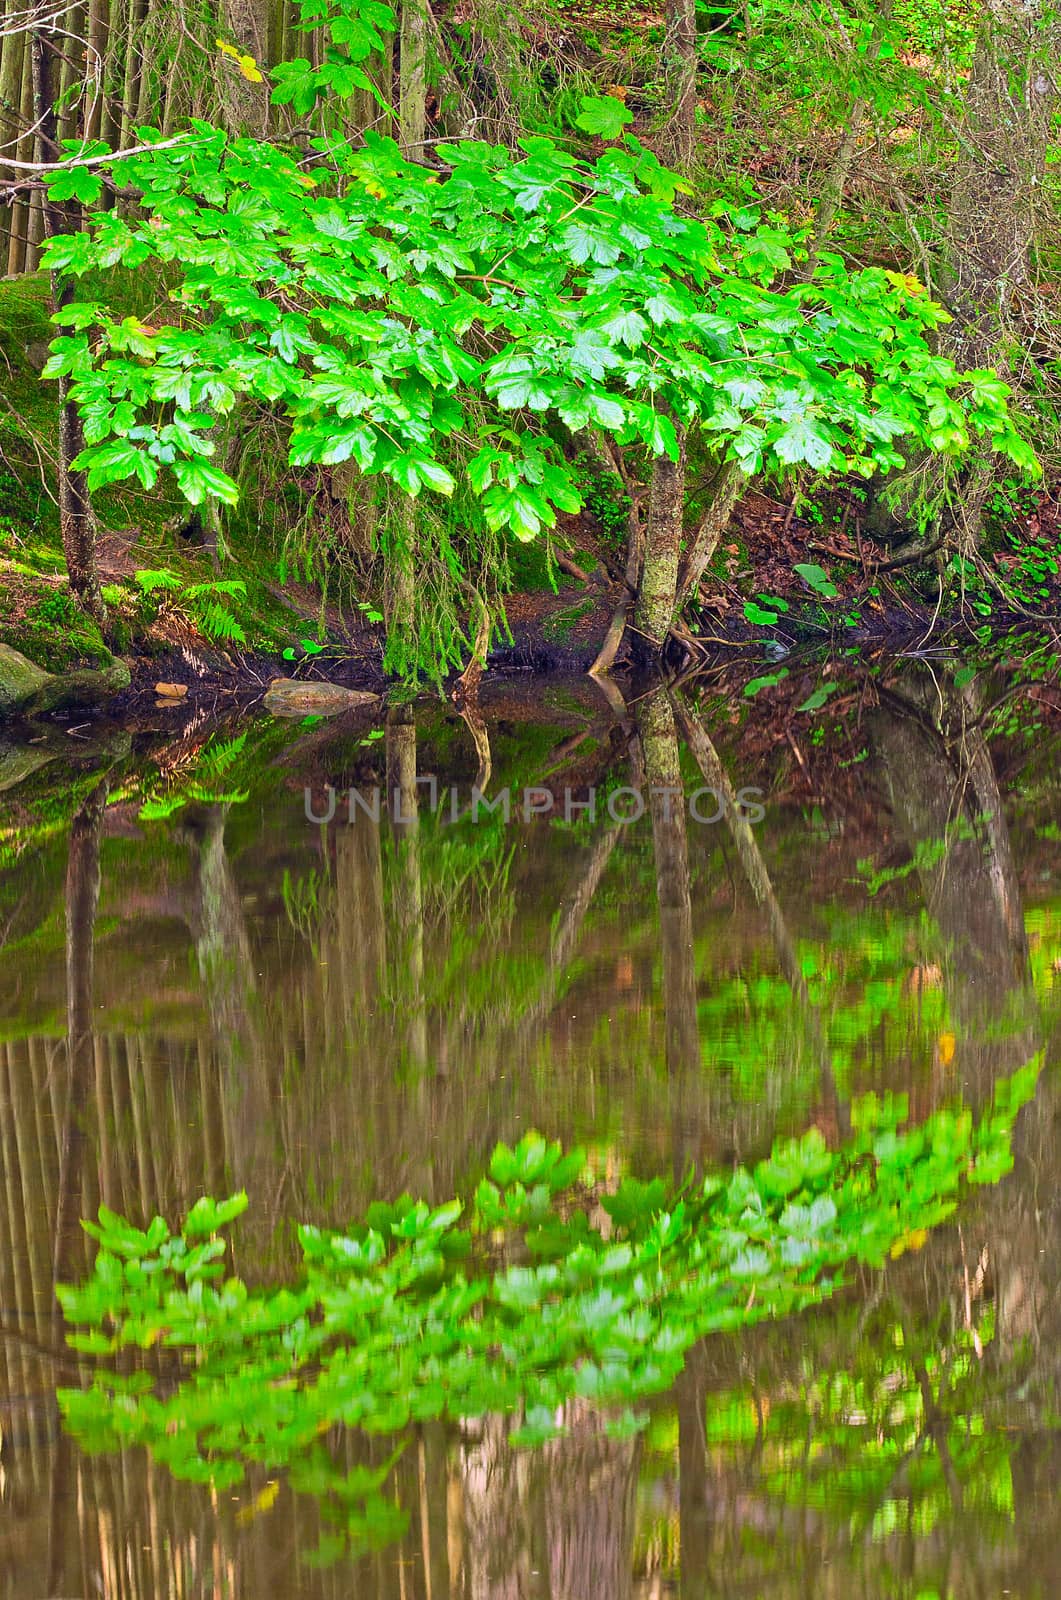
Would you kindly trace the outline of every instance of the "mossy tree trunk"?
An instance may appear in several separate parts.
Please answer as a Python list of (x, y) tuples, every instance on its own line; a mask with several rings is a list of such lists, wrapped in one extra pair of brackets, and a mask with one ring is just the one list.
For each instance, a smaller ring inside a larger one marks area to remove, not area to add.
[(634, 612), (635, 654), (646, 660), (658, 658), (664, 650), (675, 617), (682, 546), (686, 472), (685, 444), (682, 438), (677, 462), (662, 455), (654, 462), (650, 487), (645, 556)]

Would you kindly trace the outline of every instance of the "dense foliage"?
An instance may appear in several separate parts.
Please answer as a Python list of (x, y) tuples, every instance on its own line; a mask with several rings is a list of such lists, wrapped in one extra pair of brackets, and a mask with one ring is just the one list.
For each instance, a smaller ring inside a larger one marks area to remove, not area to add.
[(114, 176), (141, 193), (144, 219), (133, 226), (114, 211), (97, 213), (92, 231), (54, 239), (45, 264), (64, 273), (178, 263), (177, 325), (155, 328), (76, 300), (57, 315), (71, 332), (57, 341), (46, 374), (71, 376), (89, 445), (79, 458), (93, 487), (134, 474), (150, 488), (161, 465), (171, 465), (188, 500), (236, 499), (238, 487), (210, 463), (209, 427), (244, 395), (279, 404), (292, 417), (291, 463), (356, 461), (364, 474), (384, 473), (413, 498), (425, 487), (449, 496), (455, 481), (440, 452), (465, 473), (489, 523), (526, 539), (580, 505), (572, 470), (545, 424), (556, 419), (573, 432), (595, 426), (677, 458), (674, 421), (698, 422), (750, 472), (803, 462), (818, 470), (871, 472), (903, 464), (895, 439), (960, 454), (978, 435), (1022, 465), (1035, 461), (1006, 414), (1006, 387), (988, 372), (963, 374), (932, 350), (927, 336), (945, 317), (916, 280), (873, 268), (851, 275), (832, 257), (811, 282), (771, 291), (769, 282), (792, 265), (788, 237), (741, 215), (742, 232), (683, 218), (669, 204), (675, 181), (636, 139), (587, 165), (544, 138), (523, 140), (523, 160), (481, 143), (440, 147), (445, 174), (405, 162), (393, 141), (370, 136), (362, 146), (319, 139), (313, 163), (204, 128), (188, 145), (120, 162)]

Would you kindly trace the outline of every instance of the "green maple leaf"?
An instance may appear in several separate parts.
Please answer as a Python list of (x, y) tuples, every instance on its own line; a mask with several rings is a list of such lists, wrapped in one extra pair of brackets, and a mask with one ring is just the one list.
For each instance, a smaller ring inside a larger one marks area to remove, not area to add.
[(633, 121), (633, 115), (619, 98), (608, 96), (603, 98), (583, 97), (581, 101), (581, 110), (575, 121), (576, 126), (588, 133), (610, 140), (621, 138), (624, 127)]

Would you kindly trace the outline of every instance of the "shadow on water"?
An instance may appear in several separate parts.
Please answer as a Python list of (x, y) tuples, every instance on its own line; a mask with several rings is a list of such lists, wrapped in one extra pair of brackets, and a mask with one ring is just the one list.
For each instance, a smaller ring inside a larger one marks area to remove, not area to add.
[[(1042, 699), (995, 668), (973, 677), (956, 662), (910, 662), (853, 674), (842, 695), (852, 709), (774, 736), (763, 703), (709, 682), (604, 706), (562, 689), (536, 705), (514, 697), (465, 720), (445, 708), (392, 709), (381, 726), (241, 724), (154, 743), (112, 735), (79, 753), (65, 734), (0, 752), (0, 1596), (489, 1598), (1048, 1595), (1056, 1591), (1060, 1244), (1057, 1194), (1061, 925), (1057, 741)], [(250, 1205), (222, 1234), (249, 1299), (237, 1315), (208, 1310), (220, 1280), (173, 1275), (176, 1228), (198, 1197), (244, 1190)], [(139, 1250), (170, 1296), (144, 1302), (128, 1274), (112, 1282), (81, 1222), (103, 1207), (141, 1228), (161, 1214), (175, 1230)], [(586, 1153), (587, 1182), (550, 1187), (518, 1141), (531, 1130)], [(377, 1308), (352, 1310), (327, 1230), (366, 1250), (368, 1219), (384, 1245), (356, 1279)], [(428, 1266), (407, 1209), (369, 1211), (406, 1193), (465, 1211), (440, 1223)], [(72, 1350), (55, 1285), (86, 1288)], [(492, 1153), (499, 1140), (529, 1161), (523, 1195)], [(335, 1403), (351, 1349), (375, 1352)], [(484, 1286), (474, 1307), (450, 1299), (465, 1280)]]

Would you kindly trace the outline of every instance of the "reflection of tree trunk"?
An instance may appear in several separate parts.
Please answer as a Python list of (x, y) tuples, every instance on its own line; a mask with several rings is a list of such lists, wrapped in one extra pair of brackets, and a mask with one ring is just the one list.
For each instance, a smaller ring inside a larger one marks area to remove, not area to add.
[(625, 824), (614, 824), (597, 836), (582, 874), (564, 899), (563, 910), (550, 943), (548, 966), (541, 992), (525, 1013), (520, 1023), (521, 1036), (528, 1039), (535, 1033), (550, 1013), (555, 1002), (558, 985), (576, 949), (585, 919)]
[[(68, 1081), (62, 1139), (53, 1254), (53, 1283), (74, 1281), (82, 1261), (81, 1199), (86, 1139), (84, 1119), (95, 1083), (94, 994), (94, 931), (100, 891), (100, 839), (109, 783), (104, 778), (77, 811), (71, 825), (66, 888), (67, 1065)], [(55, 1446), (51, 1472), (48, 1568), (48, 1593), (61, 1594), (75, 1574), (68, 1564), (70, 1547), (77, 1544), (67, 1523), (75, 1510), (73, 1446), (64, 1432)], [(62, 1322), (56, 1305), (56, 1346), (62, 1343)]]
[[(947, 947), (947, 988), (956, 1018), (967, 1027), (973, 1047), (981, 1047), (983, 1021), (1002, 1017), (1010, 1004), (1025, 991), (1028, 980), (1028, 955), (1021, 898), (995, 773), (981, 730), (971, 722), (971, 701), (947, 684), (941, 689), (934, 678), (909, 676), (904, 682), (905, 703), (892, 695), (871, 718), (871, 733), (882, 760), (896, 823), (915, 860), (928, 911), (938, 925)], [(1019, 1064), (1011, 1051), (997, 1056), (997, 1040), (990, 1048), (990, 1076), (979, 1084), (980, 1094), (990, 1091), (992, 1077)], [(1026, 1036), (1017, 1045), (1021, 1061), (1030, 1053)]]
[(795, 999), (805, 1008), (809, 1006), (808, 991), (796, 949), (750, 824), (741, 811), (732, 785), (712, 742), (702, 725), (680, 699), (674, 702), (678, 724), (707, 784), (717, 798), (717, 805), (724, 806), (724, 820), (732, 838), (743, 870), (757, 905), (765, 911), (778, 963)]
[(604, 1431), (604, 1417), (577, 1401), (565, 1407), (566, 1436), (548, 1444), (539, 1454), (511, 1449), (504, 1420), (493, 1416), (476, 1425), (477, 1441), (464, 1449), (462, 1465), (469, 1600), (529, 1600), (533, 1597), (550, 1597), (554, 1600), (628, 1600), (631, 1595), (639, 1441), (612, 1440)]
[(215, 1045), (222, 1066), (223, 1096), (235, 1181), (256, 1186), (257, 1192), (273, 1167), (270, 1122), (271, 1109), (253, 954), (239, 893), (225, 845), (226, 806), (210, 806), (197, 831), (198, 861), (196, 902), (192, 922), (200, 975), (205, 991)]
[(448, 1521), (448, 1456), (445, 1429), (441, 1422), (423, 1423), (419, 1445), (420, 1512), (421, 1537), (426, 1589), (425, 1600), (448, 1600), (451, 1592)]
[(730, 779), (705, 728), (680, 698), (674, 697), (674, 710), (682, 733), (705, 780), (715, 798), (715, 810), (724, 807), (724, 819), (755, 902), (765, 912), (778, 965), (793, 994), (810, 1043), (818, 1058), (824, 1094), (832, 1104), (838, 1127), (847, 1132), (848, 1115), (841, 1106), (818, 1010), (812, 1006), (796, 947), (751, 826), (742, 811)]
[[(971, 715), (976, 709), (970, 690), (960, 691), (924, 673), (903, 679), (904, 700), (890, 695), (871, 718), (871, 734), (883, 764), (896, 824), (917, 865), (926, 904), (944, 939), (944, 985), (951, 1013), (961, 1031), (956, 1058), (969, 1102), (986, 1103), (996, 1083), (1034, 1057), (1041, 1043), (1031, 988), (1022, 902), (1000, 794), (989, 750)], [(1022, 1345), (1030, 1351), (1046, 1386), (1058, 1376), (1056, 1354), (1061, 1336), (1061, 1217), (1055, 1197), (1061, 1126), (1056, 1088), (1050, 1078), (1049, 1062), (1034, 1102), (1021, 1112), (1014, 1135), (1015, 1172), (988, 1199), (982, 1234), (995, 1287), (998, 1358), (1007, 1363)], [(977, 1250), (963, 1270), (975, 1271)]]
[(67, 1055), (69, 1083), (62, 1143), (59, 1195), (55, 1232), (54, 1272), (58, 1281), (72, 1272), (82, 1239), (80, 1224), (81, 1177), (85, 1139), (83, 1116), (95, 1079), (95, 1045), (93, 1029), (94, 960), (93, 939), (100, 888), (100, 839), (108, 786), (104, 779), (80, 807), (71, 825), (66, 891)]
[(637, 719), (652, 826), (661, 937), (667, 1067), (671, 1089), (675, 1172), (680, 1176), (697, 1154), (696, 1130), (686, 1105), (701, 1077), (701, 1056), (697, 1017), (696, 981), (686, 824), (677, 735), (671, 701), (664, 691), (638, 702)]
[(640, 1439), (616, 1441), (605, 1433), (605, 1417), (575, 1402), (567, 1407), (568, 1436), (546, 1446), (538, 1482), (544, 1479), (545, 1519), (549, 1584), (546, 1592), (558, 1600), (572, 1600), (584, 1596), (629, 1600), (633, 1591), (632, 1579), (635, 1506)]
[(513, 1451), (508, 1445), (505, 1420), (493, 1414), (475, 1425), (476, 1438), (463, 1449), (462, 1471), (468, 1589), (468, 1600), (520, 1600), (532, 1591), (524, 1504), (530, 1467), (529, 1453)]
[(398, 941), (392, 978), (397, 980), (406, 1006), (406, 1045), (411, 1062), (421, 1068), (427, 1060), (427, 1031), (424, 995), (423, 901), (420, 865), (416, 727), (408, 707), (396, 710), (388, 720), (386, 734), (388, 799), (391, 803), (398, 867), (393, 904)]
[(689, 1351), (684, 1369), (677, 1381), (675, 1394), (678, 1424), (681, 1600), (706, 1600), (709, 1591), (708, 1578), (711, 1526), (709, 1510), (709, 1488), (705, 1423), (705, 1394), (703, 1346), (698, 1344)]
[(1031, 1358), (1031, 1386), (1051, 1408), (1061, 1382), (1061, 1202), (1058, 1198), (1057, 1174), (1061, 1169), (1061, 1103), (1056, 1076), (1061, 1055), (1061, 1040), (1055, 1035), (1047, 1049), (1046, 1068), (1041, 1076), (1035, 1101), (1021, 1111), (1014, 1138), (1014, 1170), (994, 1198), (984, 1230), (995, 1291), (998, 1360), (1005, 1365), (1020, 1354)]

